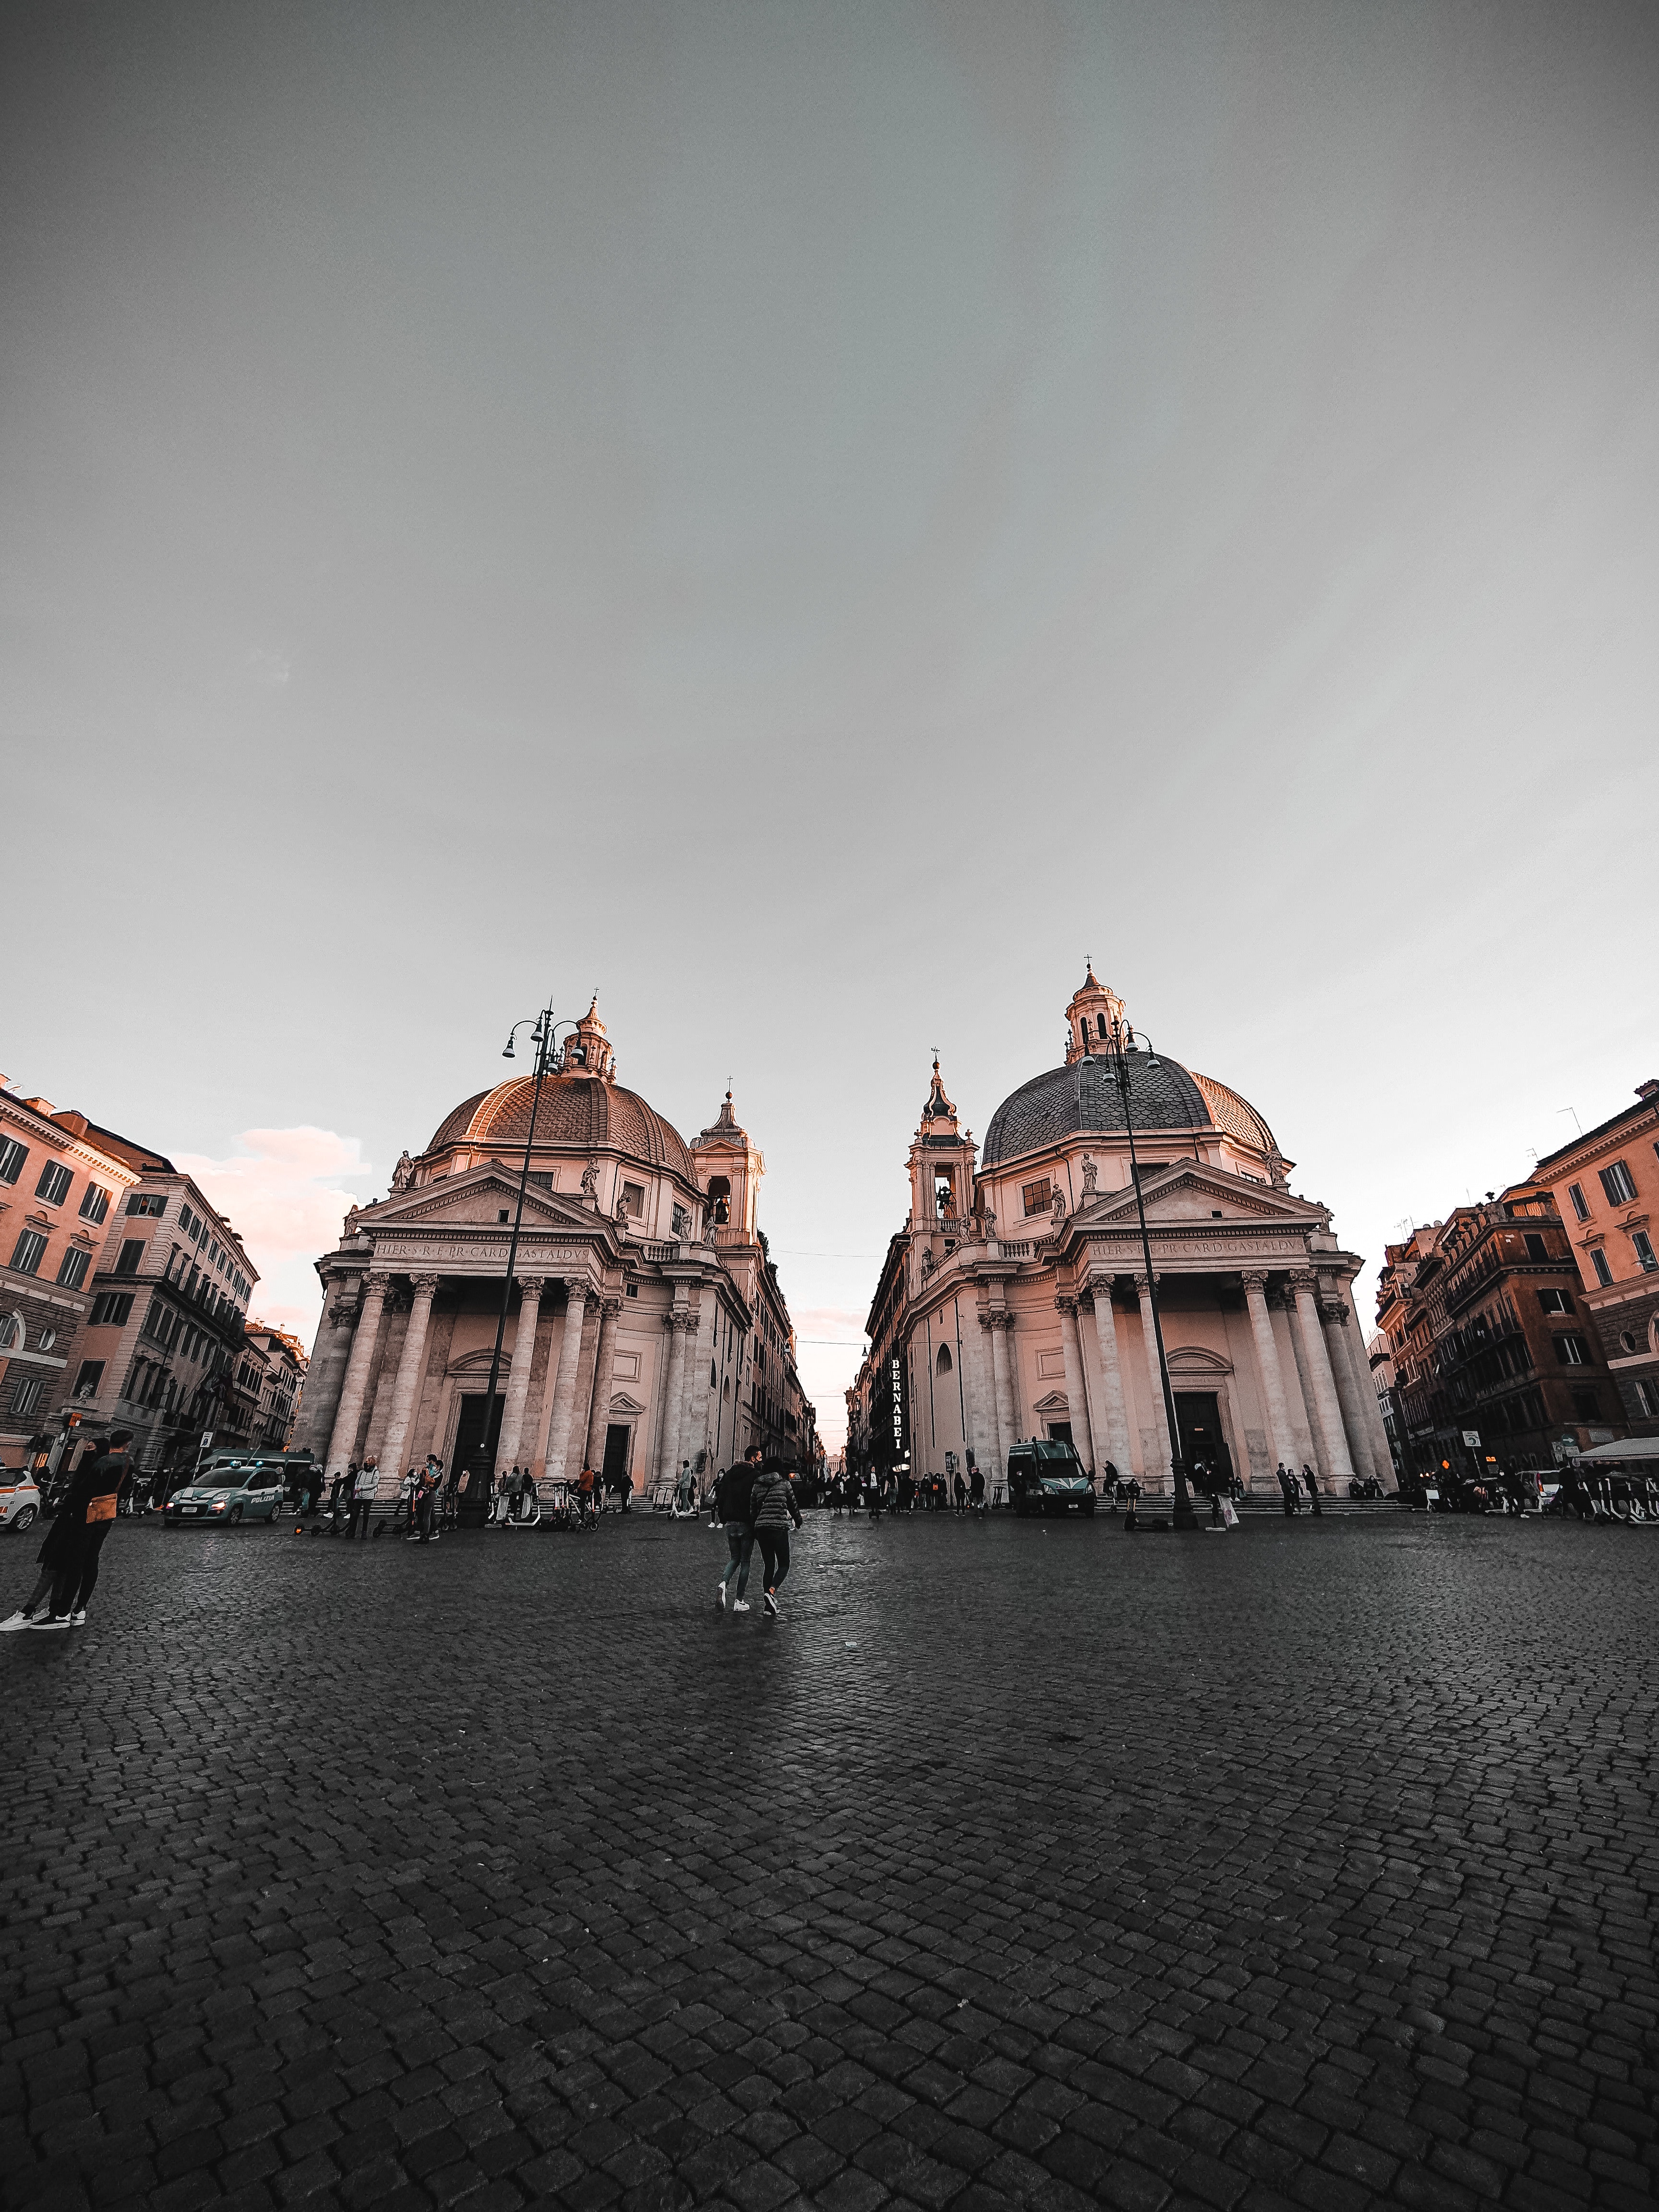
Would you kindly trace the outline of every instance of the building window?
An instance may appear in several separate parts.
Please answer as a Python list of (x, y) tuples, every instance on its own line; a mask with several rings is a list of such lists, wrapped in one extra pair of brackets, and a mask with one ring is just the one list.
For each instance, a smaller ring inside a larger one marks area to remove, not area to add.
[(639, 1218), (643, 1214), (645, 1200), (645, 1188), (637, 1183), (623, 1182), (618, 1210)]
[(1577, 1334), (1556, 1334), (1553, 1340), (1556, 1358), (1565, 1366), (1582, 1366), (1589, 1364), (1589, 1355), (1585, 1340)]
[(1046, 1178), (1022, 1186), (1022, 1194), (1024, 1214), (1029, 1217), (1048, 1212), (1052, 1206), (1052, 1186), (1049, 1179)]
[(106, 1291), (95, 1297), (88, 1326), (110, 1325), (123, 1326), (128, 1319), (133, 1302), (133, 1294), (130, 1292)]
[(1654, 1272), (1659, 1269), (1659, 1259), (1656, 1255), (1648, 1231), (1639, 1230), (1633, 1232), (1632, 1241), (1638, 1262), (1644, 1272)]
[(9, 1139), (0, 1142), (0, 1182), (14, 1186), (18, 1181), (22, 1169), (29, 1155), (28, 1147), (17, 1140)]
[(89, 1267), (90, 1254), (84, 1249), (72, 1249), (65, 1255), (57, 1277), (58, 1286), (77, 1291), (84, 1282)]
[(101, 1360), (82, 1360), (75, 1383), (74, 1395), (78, 1399), (89, 1401), (96, 1395), (106, 1363)]
[(626, 1284), (625, 1289), (627, 1297), (630, 1297), (638, 1298), (638, 1283), (631, 1280)]
[(1537, 1232), (1526, 1232), (1524, 1241), (1528, 1261), (1538, 1262), (1547, 1261), (1548, 1256), (1544, 1237)]
[(1659, 1386), (1638, 1380), (1635, 1382), (1634, 1387), (1638, 1409), (1643, 1415), (1649, 1418), (1659, 1418)]
[(1598, 1395), (1594, 1390), (1580, 1389), (1573, 1391), (1572, 1395), (1575, 1419), (1582, 1422), (1596, 1422), (1601, 1417)]
[(936, 1372), (941, 1376), (950, 1373), (952, 1370), (953, 1364), (951, 1355), (948, 1346), (941, 1344), (939, 1348), (936, 1361)]
[(1604, 1286), (1610, 1285), (1613, 1279), (1612, 1269), (1604, 1251), (1598, 1245), (1590, 1254), (1592, 1264), (1599, 1284)]
[(1637, 1188), (1626, 1164), (1621, 1160), (1599, 1171), (1599, 1179), (1607, 1200), (1612, 1204), (1627, 1203), (1637, 1199)]
[(36, 1376), (22, 1377), (16, 1384), (12, 1395), (11, 1410), (16, 1415), (32, 1415), (40, 1406), (45, 1389), (45, 1378)]
[(80, 1218), (95, 1225), (101, 1224), (107, 1216), (112, 1197), (111, 1192), (94, 1184), (89, 1184), (83, 1196), (79, 1210)]
[(26, 1229), (18, 1237), (10, 1264), (15, 1272), (32, 1276), (37, 1273), (46, 1248), (47, 1238), (42, 1232)]
[(690, 1227), (690, 1217), (688, 1209), (682, 1205), (675, 1204), (672, 1207), (672, 1233), (676, 1239), (682, 1239), (689, 1237)]
[(129, 1216), (145, 1216), (160, 1218), (164, 1214), (167, 1201), (164, 1194), (134, 1193), (128, 1199), (126, 1211)]
[(1589, 1219), (1590, 1210), (1581, 1186), (1575, 1183), (1569, 1186), (1568, 1194), (1578, 1220), (1583, 1221)]
[(1547, 1314), (1567, 1314), (1574, 1311), (1569, 1294), (1564, 1290), (1558, 1288), (1540, 1288), (1538, 1292), (1540, 1307)]
[(36, 1195), (45, 1202), (54, 1206), (60, 1204), (70, 1190), (73, 1178), (71, 1170), (61, 1163), (50, 1161), (44, 1168), (36, 1187)]

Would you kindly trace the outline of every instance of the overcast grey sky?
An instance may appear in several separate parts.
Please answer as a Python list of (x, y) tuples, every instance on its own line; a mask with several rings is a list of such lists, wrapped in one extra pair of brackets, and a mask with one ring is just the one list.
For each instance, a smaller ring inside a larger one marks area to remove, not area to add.
[[(1656, 1073), (1651, 913), (1659, 669), (1659, 39), (1646, 5), (19, 5), (4, 21), (0, 343), (6, 954), (0, 1064), (15, 1084), (206, 1164), (270, 1278), (257, 1306), (312, 1327), (305, 1256), (459, 1098), (499, 1076), (504, 1030), (548, 993), (574, 1014), (597, 983), (626, 1081), (689, 1133), (713, 1119), (726, 1077), (769, 1164), (762, 1209), (804, 1337), (856, 1338), (937, 1043), (949, 1087), (976, 1133), (1008, 1089), (1060, 1057), (1060, 1012), (1089, 954), (1164, 1049), (1250, 1097), (1358, 1251), (1508, 1178)], [(832, 1437), (856, 1351), (808, 1344), (803, 1370)]]

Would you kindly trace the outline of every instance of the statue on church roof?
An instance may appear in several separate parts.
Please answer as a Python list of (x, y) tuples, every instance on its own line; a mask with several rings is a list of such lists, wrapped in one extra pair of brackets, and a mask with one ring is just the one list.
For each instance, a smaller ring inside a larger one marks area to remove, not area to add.
[(1098, 1169), (1092, 1155), (1085, 1154), (1082, 1163), (1082, 1170), (1085, 1197), (1093, 1197), (1096, 1194)]
[(414, 1165), (408, 1151), (404, 1149), (393, 1170), (391, 1183), (391, 1194), (396, 1195), (407, 1189), (413, 1179)]

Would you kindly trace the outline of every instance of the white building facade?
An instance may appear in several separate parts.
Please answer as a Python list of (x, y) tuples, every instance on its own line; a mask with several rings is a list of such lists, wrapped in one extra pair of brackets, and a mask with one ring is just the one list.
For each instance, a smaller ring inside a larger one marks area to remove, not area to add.
[[(792, 1458), (811, 1434), (811, 1408), (781, 1384), (793, 1372), (793, 1333), (755, 1216), (763, 1158), (733, 1117), (729, 1093), (719, 1118), (690, 1146), (644, 1100), (617, 1082), (614, 1049), (593, 1006), (541, 1088), (499, 1375), (494, 1468), (526, 1467), (538, 1480), (574, 1477), (586, 1464), (610, 1480), (646, 1491), (690, 1460), (700, 1473), (737, 1457), (750, 1441)], [(458, 1106), (416, 1158), (404, 1154), (387, 1198), (349, 1214), (339, 1247), (317, 1261), (325, 1305), (309, 1365), (296, 1442), (311, 1449), (331, 1473), (374, 1456), (388, 1496), (404, 1469), (434, 1452), (451, 1468), (486, 1467), (493, 1458), (485, 1425), (489, 1380), (532, 1111), (533, 1079), (519, 1076)]]
[[(1067, 1008), (1066, 1060), (1012, 1092), (990, 1119), (981, 1160), (944, 1090), (938, 1066), (910, 1154), (910, 1217), (891, 1243), (866, 1325), (872, 1348), (848, 1403), (867, 1464), (943, 1474), (953, 1458), (1000, 1479), (1016, 1439), (1066, 1437), (1095, 1474), (1135, 1477), (1153, 1493), (1172, 1488), (1171, 1455), (1121, 1096), (1104, 1048), (1123, 1005), (1090, 970)], [(1136, 1152), (1183, 1462), (1238, 1474), (1250, 1490), (1277, 1495), (1276, 1467), (1313, 1467), (1324, 1486), (1374, 1475), (1392, 1491), (1393, 1470), (1352, 1291), (1363, 1261), (1339, 1247), (1328, 1208), (1291, 1190), (1290, 1169), (1265, 1121), (1235, 1091), (1141, 1047), (1128, 1056)]]

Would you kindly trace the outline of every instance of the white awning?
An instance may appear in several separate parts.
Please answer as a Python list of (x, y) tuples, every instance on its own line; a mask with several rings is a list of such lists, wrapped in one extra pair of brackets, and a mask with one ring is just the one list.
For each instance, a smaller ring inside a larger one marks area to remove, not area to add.
[(1659, 1461), (1659, 1436), (1626, 1438), (1595, 1446), (1580, 1455), (1578, 1463), (1582, 1465), (1622, 1461)]

